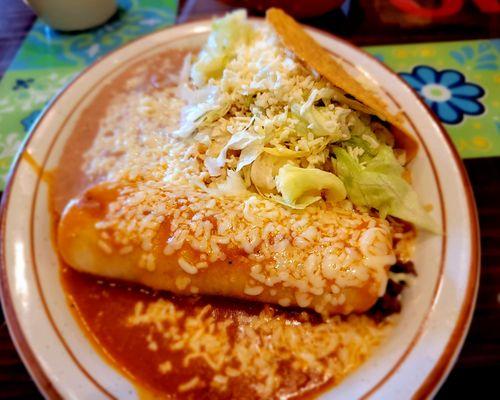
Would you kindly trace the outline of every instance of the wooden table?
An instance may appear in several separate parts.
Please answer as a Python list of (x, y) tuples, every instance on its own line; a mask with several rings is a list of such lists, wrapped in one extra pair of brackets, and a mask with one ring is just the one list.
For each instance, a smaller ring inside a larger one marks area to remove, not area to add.
[[(500, 158), (464, 160), (475, 193), (480, 219), (482, 255), (482, 267), (479, 293), (475, 312), (470, 331), (458, 360), (450, 375), (438, 394), (437, 398), (472, 398), (484, 393), (483, 397), (495, 397), (494, 393), (500, 393), (497, 380), (500, 369)], [(499, 37), (499, 14), (483, 14), (469, 1), (459, 13), (432, 24), (415, 23), (415, 18), (399, 13), (387, 1), (379, 0), (352, 1), (347, 16), (339, 10), (304, 22), (339, 34), (359, 45)], [(15, 350), (2, 315), (0, 321), (0, 398), (11, 399), (37, 398), (41, 397)], [(0, 24), (0, 78), (5, 71), (35, 19), (33, 13), (19, 0), (6, 0), (1, 3)], [(183, 22), (216, 13), (221, 13), (231, 8), (213, 0), (188, 0), (180, 2), (178, 21)]]

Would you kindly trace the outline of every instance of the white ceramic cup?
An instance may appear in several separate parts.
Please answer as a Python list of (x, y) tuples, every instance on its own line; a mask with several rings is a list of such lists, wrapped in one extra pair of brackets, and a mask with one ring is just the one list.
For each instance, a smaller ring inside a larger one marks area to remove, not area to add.
[(105, 22), (116, 12), (117, 8), (116, 0), (25, 0), (33, 9), (38, 16), (54, 29), (64, 31), (71, 31), (82, 30), (99, 26)]

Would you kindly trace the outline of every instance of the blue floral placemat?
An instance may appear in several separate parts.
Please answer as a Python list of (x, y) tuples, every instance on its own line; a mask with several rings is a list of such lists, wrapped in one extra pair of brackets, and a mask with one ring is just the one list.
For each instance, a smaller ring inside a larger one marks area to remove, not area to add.
[(367, 47), (368, 51), (401, 75), (420, 95), (444, 124), (463, 158), (500, 156), (500, 74), (499, 69), (500, 39), (431, 43), (391, 46)]

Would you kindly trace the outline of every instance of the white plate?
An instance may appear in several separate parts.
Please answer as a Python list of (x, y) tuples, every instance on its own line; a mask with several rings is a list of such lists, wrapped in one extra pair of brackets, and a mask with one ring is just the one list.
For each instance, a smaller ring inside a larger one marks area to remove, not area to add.
[[(95, 352), (70, 312), (59, 280), (58, 261), (51, 239), (46, 183), (30, 162), (30, 155), (45, 171), (54, 168), (79, 114), (107, 82), (130, 65), (172, 47), (202, 45), (210, 28), (209, 20), (177, 26), (145, 36), (115, 51), (94, 64), (77, 78), (53, 101), (32, 131), (11, 171), (10, 181), (4, 194), (1, 227), (2, 239), (2, 296), (4, 310), (12, 337), (24, 362), (41, 391), (49, 398), (86, 399), (114, 398), (127, 399), (138, 398), (134, 386)], [(414, 185), (423, 201), (434, 205), (433, 215), (443, 226), (444, 236), (438, 236), (420, 233), (414, 259), (419, 276), (414, 285), (405, 291), (401, 319), (390, 336), (363, 365), (338, 386), (323, 394), (323, 398), (420, 398), (432, 395), (450, 370), (467, 332), (475, 300), (479, 272), (479, 242), (476, 210), (469, 182), (462, 164), (447, 134), (414, 92), (394, 73), (370, 56), (350, 44), (330, 35), (313, 29), (308, 31), (324, 46), (344, 62), (345, 66), (372, 82), (379, 95), (385, 99), (393, 110), (401, 109), (406, 115), (408, 128), (414, 132), (420, 143), (420, 152), (412, 164)]]

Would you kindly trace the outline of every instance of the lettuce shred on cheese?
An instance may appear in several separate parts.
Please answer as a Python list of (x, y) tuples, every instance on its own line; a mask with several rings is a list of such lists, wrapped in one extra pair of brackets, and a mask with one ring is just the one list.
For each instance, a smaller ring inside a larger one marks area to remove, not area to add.
[(212, 31), (205, 46), (193, 61), (187, 57), (180, 75), (177, 94), (185, 103), (181, 113), (180, 127), (170, 134), (181, 139), (198, 143), (203, 163), (209, 177), (203, 184), (207, 190), (217, 190), (226, 195), (239, 195), (245, 192), (257, 192), (270, 199), (289, 207), (301, 209), (319, 201), (337, 202), (346, 198), (356, 206), (377, 209), (382, 216), (392, 215), (429, 230), (435, 230), (435, 224), (423, 208), (410, 184), (403, 177), (405, 157), (404, 150), (394, 149), (394, 138), (381, 122), (370, 115), (370, 109), (350, 97), (300, 62), (280, 44), (279, 39), (269, 26), (254, 25), (247, 20), (245, 11), (237, 11), (213, 22)]

